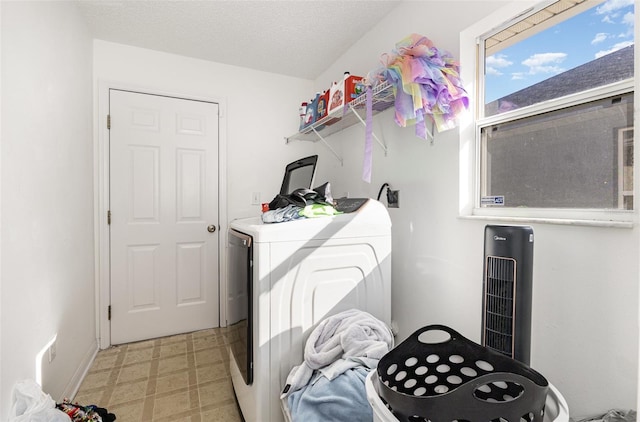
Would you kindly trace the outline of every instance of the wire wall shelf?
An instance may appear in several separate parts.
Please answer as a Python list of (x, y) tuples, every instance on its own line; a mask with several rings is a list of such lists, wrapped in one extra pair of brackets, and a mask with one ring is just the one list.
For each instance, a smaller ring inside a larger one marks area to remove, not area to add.
[[(326, 116), (285, 139), (287, 143), (295, 140), (316, 142), (321, 141), (325, 144), (342, 164), (342, 159), (327, 142), (325, 138), (329, 136), (359, 123), (366, 127), (366, 94), (362, 94), (343, 107), (330, 113)], [(374, 115), (386, 110), (394, 105), (395, 98), (392, 85), (387, 82), (383, 82), (372, 89), (372, 110)], [(387, 145), (377, 137), (375, 133), (371, 134), (387, 155)]]

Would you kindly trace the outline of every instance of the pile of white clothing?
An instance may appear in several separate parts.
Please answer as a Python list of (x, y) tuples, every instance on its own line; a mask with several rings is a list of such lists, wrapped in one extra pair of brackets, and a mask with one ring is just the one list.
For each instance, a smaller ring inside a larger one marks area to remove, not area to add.
[[(366, 312), (355, 309), (351, 309), (329, 317), (321, 322), (312, 332), (305, 345), (303, 363), (293, 368), (289, 374), (281, 397), (284, 402), (285, 413), (294, 421), (298, 420), (307, 422), (337, 420), (372, 420), (372, 410), (368, 404), (364, 382), (368, 371), (377, 368), (378, 361), (393, 348), (394, 343), (393, 334), (387, 325)], [(349, 418), (345, 419), (345, 408), (342, 404), (346, 399), (351, 405)]]

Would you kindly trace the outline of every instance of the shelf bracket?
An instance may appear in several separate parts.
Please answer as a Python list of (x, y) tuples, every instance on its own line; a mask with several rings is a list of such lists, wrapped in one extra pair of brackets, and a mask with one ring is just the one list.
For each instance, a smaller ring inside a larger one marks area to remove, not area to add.
[(343, 160), (340, 156), (328, 143), (320, 134), (316, 129), (316, 128), (312, 126), (311, 128), (316, 135), (323, 143), (333, 154), (338, 160), (339, 161), (341, 166), (343, 166)]
[[(382, 142), (379, 139), (376, 135), (372, 130), (372, 135), (379, 145), (380, 145), (384, 152), (384, 155), (387, 156), (387, 154), (388, 150), (386, 145)], [(366, 123), (353, 107), (349, 107), (350, 109), (355, 115), (365, 128), (366, 128)]]

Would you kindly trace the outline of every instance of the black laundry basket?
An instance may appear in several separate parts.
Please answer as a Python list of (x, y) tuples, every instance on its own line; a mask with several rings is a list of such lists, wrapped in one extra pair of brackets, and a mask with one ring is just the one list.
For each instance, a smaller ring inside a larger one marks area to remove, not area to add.
[[(474, 422), (503, 421), (514, 422), (542, 422), (549, 384), (543, 376), (526, 365), (467, 339), (454, 330), (444, 325), (429, 325), (418, 330), (380, 360), (373, 382), (377, 382), (378, 391), (380, 396), (400, 422), (419, 422), (423, 421), (438, 422), (465, 421)], [(433, 342), (424, 338), (436, 335), (447, 337), (441, 341)]]

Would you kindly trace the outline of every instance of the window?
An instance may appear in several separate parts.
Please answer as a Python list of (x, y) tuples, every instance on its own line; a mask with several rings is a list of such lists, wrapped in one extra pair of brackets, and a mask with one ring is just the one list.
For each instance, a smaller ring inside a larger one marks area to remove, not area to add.
[(483, 173), (481, 196), (489, 206), (494, 204), (490, 199), (495, 198), (506, 206), (515, 207), (607, 209), (632, 209), (633, 129), (628, 127), (633, 118), (633, 94), (606, 98), (529, 117), (481, 127), (481, 158)]
[(507, 24), (480, 37), (477, 117), (475, 126), (477, 178), (474, 208), (518, 215), (515, 210), (537, 210), (539, 216), (548, 215), (547, 210), (574, 210), (567, 218), (576, 218), (579, 210), (615, 211), (633, 209), (634, 27), (634, 0), (561, 0), (537, 5)]

